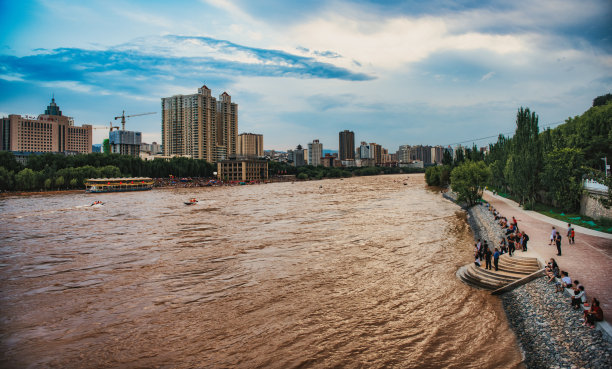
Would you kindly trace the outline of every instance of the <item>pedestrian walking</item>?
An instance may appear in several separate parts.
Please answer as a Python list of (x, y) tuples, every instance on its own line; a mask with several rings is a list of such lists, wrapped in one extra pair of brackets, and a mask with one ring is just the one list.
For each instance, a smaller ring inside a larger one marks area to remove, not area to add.
[(560, 233), (557, 233), (555, 241), (558, 252), (558, 254), (556, 255), (560, 256), (562, 255), (561, 248), (561, 241), (562, 237)]
[(575, 231), (574, 228), (571, 228), (570, 237), (569, 235), (570, 241), (571, 244), (575, 244), (575, 240), (574, 239), (575, 235)]

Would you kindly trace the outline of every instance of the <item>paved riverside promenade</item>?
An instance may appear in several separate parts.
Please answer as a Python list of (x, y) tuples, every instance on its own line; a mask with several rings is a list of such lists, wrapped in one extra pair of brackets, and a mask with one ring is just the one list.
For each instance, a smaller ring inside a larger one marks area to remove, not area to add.
[[(555, 258), (561, 270), (567, 271), (572, 280), (578, 280), (584, 285), (587, 298), (595, 297), (600, 301), (606, 321), (612, 322), (612, 235), (573, 225), (575, 232), (575, 244), (570, 245), (566, 236), (567, 232), (567, 223), (543, 215), (533, 211), (524, 210), (514, 201), (493, 194), (486, 190), (482, 198), (488, 202), (510, 221), (513, 215), (517, 220), (520, 231), (524, 231), (529, 235), (528, 252), (516, 251), (516, 256), (536, 257), (545, 263), (551, 258)], [(554, 244), (549, 246), (550, 237), (552, 226), (562, 233), (562, 256), (557, 256), (557, 250)], [(500, 239), (492, 240), (497, 248)]]

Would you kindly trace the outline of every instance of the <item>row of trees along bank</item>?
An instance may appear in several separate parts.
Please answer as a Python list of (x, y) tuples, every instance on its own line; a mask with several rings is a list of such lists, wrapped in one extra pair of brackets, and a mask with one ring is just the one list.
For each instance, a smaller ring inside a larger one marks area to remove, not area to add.
[(582, 180), (587, 179), (595, 179), (608, 186), (608, 197), (601, 200), (605, 207), (612, 205), (612, 177), (605, 177), (604, 158), (612, 161), (612, 95), (608, 94), (594, 99), (592, 107), (581, 115), (569, 119), (554, 129), (548, 128), (540, 132), (538, 124), (538, 116), (528, 108), (520, 108), (517, 113), (515, 134), (511, 137), (499, 136), (497, 142), (490, 144), (487, 155), (481, 154), (475, 145), (464, 153), (460, 149), (454, 159), (446, 152), (442, 166), (428, 168), (426, 172), (426, 180), (429, 185), (444, 186), (449, 184), (462, 200), (472, 205), (480, 198), (482, 189), (486, 186), (513, 197), (527, 209), (531, 209), (538, 202), (556, 207), (566, 212), (579, 210), (582, 191)]
[[(84, 188), (84, 181), (89, 178), (136, 177), (166, 178), (171, 175), (178, 177), (213, 177), (216, 166), (203, 160), (184, 158), (173, 158), (169, 161), (158, 159), (151, 161), (145, 161), (139, 158), (125, 155), (96, 153), (67, 156), (59, 153), (47, 153), (40, 155), (34, 155), (29, 158), (25, 166), (20, 164), (11, 152), (3, 151), (0, 155), (0, 191), (28, 191), (43, 190), (80, 189)], [(270, 161), (269, 166), (270, 176), (282, 174), (296, 175), (297, 179), (311, 179), (334, 178), (369, 175), (423, 172), (423, 169), (415, 168), (380, 167), (348, 168), (329, 168), (321, 166), (306, 166), (297, 168), (289, 164)]]
[(203, 160), (199, 160), (179, 157), (167, 161), (160, 159), (146, 161), (139, 158), (125, 155), (94, 153), (90, 154), (68, 155), (56, 153), (47, 153), (40, 155), (34, 155), (29, 158), (25, 167), (19, 163), (11, 152), (3, 151), (0, 154), (0, 190), (7, 191), (19, 190), (23, 191), (63, 189), (79, 189), (84, 188), (84, 180), (91, 178), (130, 177), (149, 177), (160, 178), (172, 175), (179, 177), (212, 177), (216, 170), (216, 166)]
[(271, 161), (269, 163), (269, 170), (270, 176), (290, 174), (295, 175), (298, 180), (305, 180), (329, 178), (343, 178), (355, 176), (365, 176), (385, 174), (418, 173), (423, 173), (425, 169), (421, 168), (380, 167), (325, 167), (321, 165), (317, 166), (308, 165), (297, 167), (287, 163), (282, 163)]

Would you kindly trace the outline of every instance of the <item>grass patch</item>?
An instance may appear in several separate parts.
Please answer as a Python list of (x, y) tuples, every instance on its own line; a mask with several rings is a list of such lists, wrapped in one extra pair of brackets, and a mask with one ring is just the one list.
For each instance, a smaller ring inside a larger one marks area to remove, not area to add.
[(575, 213), (564, 213), (562, 210), (538, 203), (537, 202), (532, 210), (549, 217), (571, 224), (603, 232), (612, 234), (612, 220), (603, 218), (598, 220)]
[[(612, 219), (608, 219), (604, 218), (600, 219), (595, 219), (575, 213), (565, 213), (560, 209), (552, 207), (551, 206), (539, 203), (535, 203), (532, 209), (524, 209), (535, 211), (548, 217), (563, 221), (563, 222), (606, 233), (612, 234)], [(515, 201), (518, 201), (513, 196), (507, 193), (496, 191), (496, 195)], [(494, 191), (494, 188), (489, 187), (489, 190)]]

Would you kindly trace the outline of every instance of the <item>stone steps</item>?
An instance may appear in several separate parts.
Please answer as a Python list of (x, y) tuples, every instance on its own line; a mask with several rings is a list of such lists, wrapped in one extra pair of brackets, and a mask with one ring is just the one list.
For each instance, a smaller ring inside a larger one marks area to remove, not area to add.
[(489, 290), (496, 290), (519, 280), (541, 269), (540, 268), (537, 259), (514, 256), (502, 255), (499, 261), (499, 271), (485, 269), (484, 266), (480, 267), (476, 267), (473, 263), (460, 268), (457, 273), (457, 277), (465, 283), (474, 287)]
[(499, 269), (504, 272), (513, 274), (528, 275), (541, 268), (536, 258), (528, 258), (517, 256), (516, 255), (511, 257), (505, 254), (500, 257), (499, 264)]

